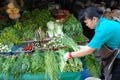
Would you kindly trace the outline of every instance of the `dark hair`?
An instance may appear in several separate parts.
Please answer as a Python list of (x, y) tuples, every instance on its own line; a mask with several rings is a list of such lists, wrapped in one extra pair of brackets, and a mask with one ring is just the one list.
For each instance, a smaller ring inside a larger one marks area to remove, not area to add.
[(89, 7), (84, 10), (80, 11), (79, 16), (78, 14), (78, 19), (81, 20), (85, 19), (86, 16), (88, 18), (91, 19), (94, 17), (96, 17), (100, 18), (102, 16), (103, 12), (103, 10), (99, 8), (93, 7)]

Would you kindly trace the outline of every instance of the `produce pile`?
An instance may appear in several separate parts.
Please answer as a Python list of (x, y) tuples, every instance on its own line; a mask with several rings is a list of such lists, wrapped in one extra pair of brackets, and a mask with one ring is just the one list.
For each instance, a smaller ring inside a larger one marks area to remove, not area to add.
[(18, 9), (12, 1), (10, 2), (9, 2), (7, 6), (9, 8), (5, 11), (7, 12), (10, 19), (18, 19), (20, 16), (19, 10), (20, 12), (19, 7)]
[[(73, 51), (78, 49), (76, 45), (76, 43), (74, 43), (73, 39), (67, 36), (63, 36), (62, 40), (64, 45), (68, 46), (68, 48), (62, 49), (60, 49), (56, 51), (49, 49), (48, 50), (43, 52), (39, 51), (39, 48), (36, 47), (34, 52), (30, 54), (27, 54), (21, 53), (18, 55), (7, 55), (9, 56), (0, 55), (0, 74), (5, 74), (7, 79), (7, 76), (13, 75), (16, 79), (20, 76), (21, 76), (26, 73), (31, 74), (36, 74), (43, 73), (45, 74), (45, 78), (49, 79), (48, 78), (49, 76), (50, 80), (56, 79), (60, 78), (58, 76), (59, 72), (75, 72), (82, 71), (82, 64), (79, 58), (70, 59), (68, 62), (65, 62), (63, 58), (63, 53), (64, 55), (67, 51), (71, 50)], [(70, 45), (66, 44), (66, 42), (72, 43)]]
[(9, 45), (5, 45), (1, 43), (0, 44), (0, 52), (8, 52), (12, 50), (7, 46)]
[[(34, 41), (32, 42), (37, 41), (44, 42), (47, 38), (51, 38), (51, 39), (60, 35), (66, 34), (67, 35), (71, 37), (75, 35), (81, 35), (82, 33), (82, 28), (81, 24), (77, 20), (72, 14), (67, 17), (63, 20), (56, 20), (52, 15), (50, 11), (46, 9), (34, 9), (32, 12), (28, 11), (23, 11), (23, 13), (21, 13), (21, 17), (17, 20), (13, 22), (11, 23), (13, 24), (9, 24), (3, 27), (6, 27), (1, 31), (0, 36), (0, 42), (4, 44), (7, 43), (8, 43), (9, 46), (9, 43), (17, 44), (18, 45), (20, 44), (24, 41)], [(15, 6), (11, 3), (8, 5), (12, 5), (13, 7)], [(43, 44), (42, 46), (41, 42), (39, 47), (41, 46), (42, 48)], [(7, 22), (8, 21), (4, 22), (7, 23)], [(44, 44), (46, 44), (45, 42)]]
[[(6, 45), (8, 45), (9, 50), (10, 49), (15, 45), (20, 45), (24, 42), (31, 42), (35, 44), (33, 45), (29, 44), (25, 46), (21, 50), (21, 48), (18, 49), (22, 52), (16, 55), (10, 55), (8, 56), (0, 54), (0, 74), (5, 74), (6, 76), (6, 78), (11, 75), (12, 75), (16, 78), (26, 73), (33, 74), (35, 74), (44, 73), (46, 78), (48, 78), (49, 76), (50, 80), (56, 79), (57, 80), (58, 80), (59, 76), (58, 75), (59, 72), (77, 72), (82, 71), (82, 63), (79, 58), (69, 59), (68, 62), (65, 62), (63, 58), (63, 56), (66, 52), (71, 51), (77, 51), (78, 49), (78, 47), (73, 37), (78, 35), (81, 36), (83, 31), (82, 28), (81, 23), (71, 14), (67, 16), (66, 17), (65, 19), (57, 20), (52, 16), (49, 10), (45, 9), (35, 9), (32, 11), (24, 11), (22, 12), (20, 17), (18, 20), (14, 21), (10, 24), (7, 24), (7, 20), (5, 23), (4, 27), (5, 27), (0, 33), (0, 41), (3, 47)], [(25, 51), (29, 51), (32, 50), (34, 51), (30, 54), (31, 53), (24, 53), (23, 50)], [(9, 51), (8, 49), (6, 52)]]
[[(46, 78), (50, 77), (50, 80), (57, 79), (58, 79), (58, 73), (61, 72), (75, 72), (82, 71), (82, 64), (79, 58), (73, 59), (67, 62), (65, 62), (62, 55), (71, 50), (72, 51), (78, 50), (77, 47), (77, 45), (71, 37), (65, 34), (64, 30), (63, 32), (64, 22), (66, 20), (55, 20), (53, 16), (51, 14), (47, 9), (36, 9), (31, 12), (27, 11), (24, 11), (21, 15), (21, 17), (10, 25), (7, 25), (2, 31), (0, 35), (0, 42), (5, 45), (9, 45), (9, 46), (7, 47), (11, 49), (12, 45), (10, 47), (10, 43), (11, 44), (20, 45), (25, 41), (34, 43), (35, 44), (33, 45), (29, 44), (25, 46), (21, 49), (21, 47), (18, 49), (22, 52), (16, 55), (8, 55), (8, 56), (0, 54), (0, 59), (2, 64), (0, 64), (0, 73), (6, 75), (6, 77), (12, 75), (16, 78), (26, 73), (33, 74), (35, 74), (44, 73)], [(81, 35), (82, 33), (82, 27), (74, 17), (75, 22), (74, 20), (74, 22), (79, 24), (79, 26), (77, 28), (81, 29)], [(30, 53), (23, 53), (22, 54), (23, 50), (24, 48), (24, 51), (34, 50), (34, 52)], [(69, 41), (69, 45), (65, 43)], [(51, 38), (47, 41), (46, 38)], [(35, 43), (37, 40), (39, 44)], [(71, 26), (71, 28), (74, 27), (76, 26)], [(71, 18), (73, 17), (75, 16), (70, 16)], [(70, 18), (65, 18), (69, 20)], [(46, 40), (47, 42), (43, 42)], [(56, 51), (55, 49), (56, 47)]]

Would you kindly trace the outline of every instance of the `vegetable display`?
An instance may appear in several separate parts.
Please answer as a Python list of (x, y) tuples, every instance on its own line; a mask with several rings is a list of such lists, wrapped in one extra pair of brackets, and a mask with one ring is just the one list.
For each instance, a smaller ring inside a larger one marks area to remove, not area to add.
[[(67, 62), (65, 62), (63, 58), (63, 54), (67, 51), (71, 49), (72, 50), (74, 50), (78, 48), (73, 48), (73, 46), (75, 47), (72, 42), (72, 44), (68, 45), (69, 48), (64, 49), (60, 50), (54, 51), (51, 49), (46, 50), (48, 51), (44, 51), (44, 53), (39, 51), (39, 50), (40, 49), (35, 47), (35, 51), (31, 54), (28, 54), (20, 53), (20, 55), (14, 57), (14, 56), (6, 58), (4, 56), (3, 64), (1, 64), (2, 68), (1, 67), (2, 71), (0, 71), (0, 73), (2, 73), (6, 75), (6, 77), (12, 75), (16, 78), (23, 75), (23, 74), (27, 73), (31, 74), (32, 73), (36, 74), (43, 73), (45, 74), (45, 78), (48, 79), (52, 80), (57, 79), (55, 80), (59, 79), (59, 75), (58, 77), (59, 72), (77, 72), (82, 70), (82, 64), (80, 60), (81, 59), (73, 59)], [(64, 40), (67, 42), (67, 40), (70, 40), (70, 38), (66, 40), (65, 39), (67, 38), (63, 39), (64, 37), (63, 35), (63, 37), (59, 39)], [(0, 56), (1, 60), (2, 62), (2, 56)], [(72, 40), (68, 43), (70, 43), (74, 40)], [(8, 66), (5, 66), (6, 65)], [(2, 69), (3, 68), (5, 69)]]
[[(16, 55), (1, 55), (0, 53), (0, 75), (3, 74), (7, 75), (5, 76), (6, 80), (8, 80), (7, 78), (12, 75), (17, 79), (14, 80), (17, 80), (18, 77), (23, 75), (24, 74), (35, 74), (44, 73), (45, 75), (45, 79), (50, 80), (59, 80), (59, 76), (58, 74), (62, 72), (78, 72), (83, 70), (82, 66), (83, 66), (82, 62), (81, 62), (80, 58), (76, 58), (70, 59), (66, 62), (64, 61), (63, 56), (66, 52), (71, 51), (76, 51), (78, 50), (78, 46), (74, 39), (74, 35), (75, 36), (81, 35), (83, 31), (82, 28), (81, 23), (71, 14), (67, 16), (66, 17), (64, 20), (55, 20), (51, 14), (49, 10), (45, 9), (35, 9), (32, 11), (23, 11), (23, 13), (21, 13), (21, 17), (17, 16), (15, 16), (15, 14), (19, 14), (19, 9), (15, 7), (13, 3), (9, 3), (8, 6), (7, 13), (10, 15), (11, 19), (17, 19), (18, 17), (20, 19), (15, 21), (14, 20), (12, 24), (8, 26), (6, 23), (5, 27), (7, 28), (5, 28), (1, 31), (0, 38), (0, 52), (9, 52), (13, 46), (14, 45), (21, 45), (22, 41), (31, 42), (35, 44), (28, 44), (21, 48), (22, 47), (17, 47), (19, 48), (15, 51), (20, 53)], [(89, 59), (96, 60), (91, 56), (85, 58), (85, 63), (87, 67), (89, 66), (88, 62), (87, 62)], [(96, 73), (98, 72), (92, 69), (95, 69), (99, 70), (99, 68), (93, 68), (95, 67), (94, 65), (90, 71), (89, 69), (90, 73)], [(83, 38), (79, 39), (77, 37), (76, 41), (84, 41), (84, 39)], [(21, 51), (26, 53), (27, 54), (21, 53), (21, 52)], [(29, 51), (34, 51), (30, 53), (29, 52)], [(92, 74), (96, 76), (98, 75), (94, 74)], [(89, 62), (89, 63), (93, 63), (94, 62)], [(95, 65), (97, 66), (96, 62)], [(49, 38), (48, 39), (48, 40), (45, 39)], [(14, 13), (14, 17), (13, 15)]]

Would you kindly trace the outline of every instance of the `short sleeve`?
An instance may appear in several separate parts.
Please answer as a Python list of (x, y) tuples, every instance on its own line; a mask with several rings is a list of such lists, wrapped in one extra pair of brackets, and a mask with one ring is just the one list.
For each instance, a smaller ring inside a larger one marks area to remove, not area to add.
[(109, 32), (101, 31), (97, 31), (90, 42), (88, 44), (89, 47), (97, 49), (100, 49), (103, 44), (108, 40), (110, 39), (112, 34)]

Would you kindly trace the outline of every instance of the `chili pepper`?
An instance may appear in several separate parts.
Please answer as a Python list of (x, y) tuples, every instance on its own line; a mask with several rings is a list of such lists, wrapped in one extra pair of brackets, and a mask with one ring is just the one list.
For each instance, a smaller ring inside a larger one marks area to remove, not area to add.
[(27, 46), (24, 46), (24, 49), (25, 51), (32, 50), (32, 46), (33, 48), (32, 44), (28, 44)]

